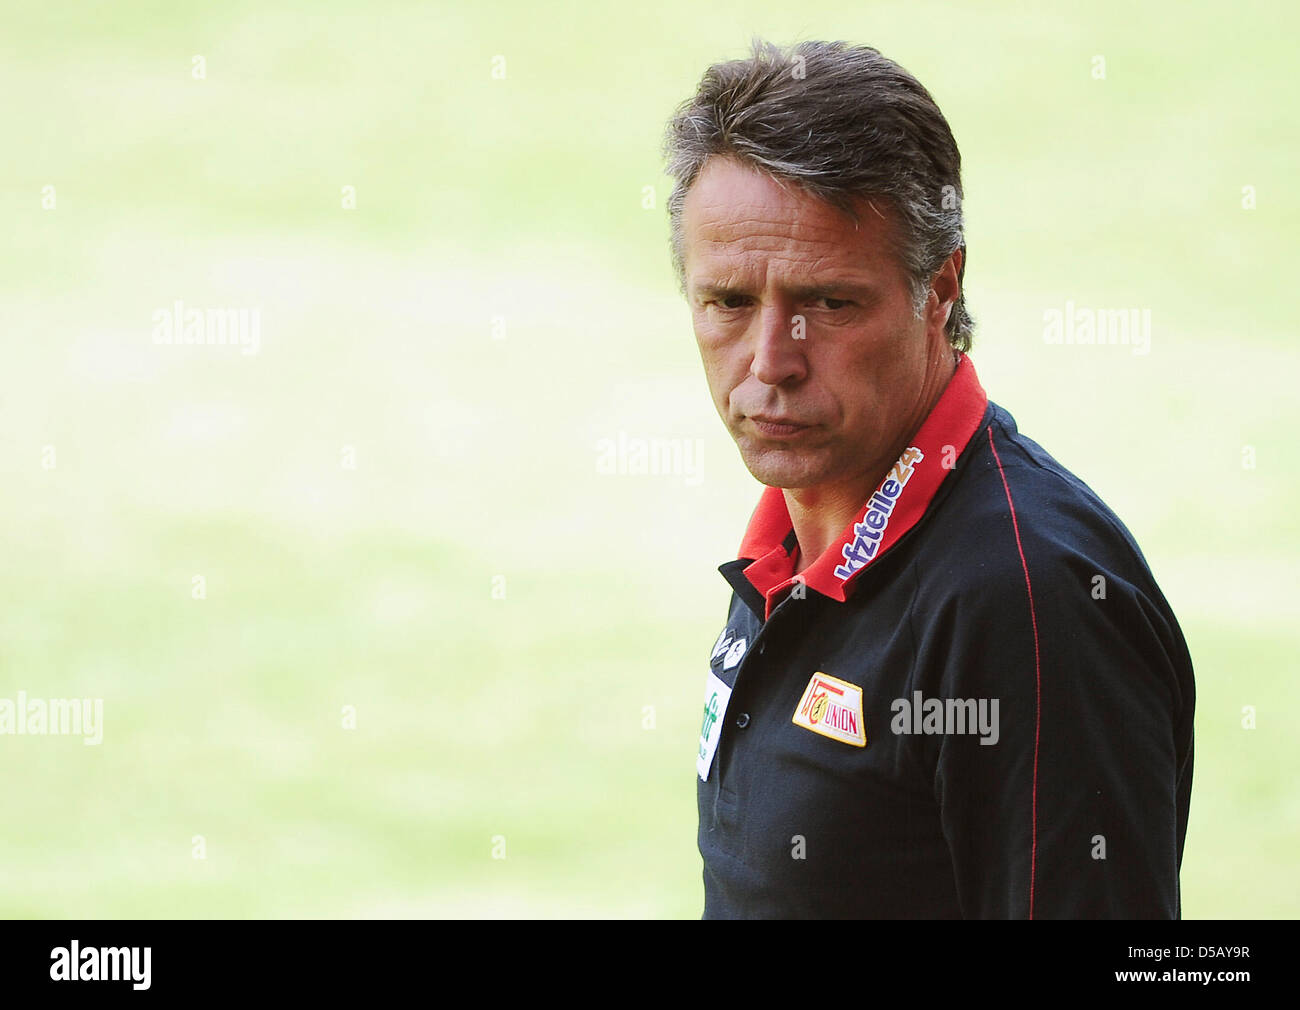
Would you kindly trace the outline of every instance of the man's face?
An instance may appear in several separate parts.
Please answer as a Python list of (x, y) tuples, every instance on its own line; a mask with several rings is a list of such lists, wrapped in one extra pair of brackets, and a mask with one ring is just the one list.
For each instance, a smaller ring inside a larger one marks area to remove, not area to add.
[[(943, 330), (951, 303), (932, 293), (921, 320), (915, 319), (906, 276), (890, 245), (892, 223), (862, 200), (858, 226), (833, 206), (730, 158), (714, 157), (708, 161), (683, 202), (682, 230), (686, 288), (697, 339), (713, 400), (752, 475), (764, 484), (790, 489), (855, 485), (872, 480), (893, 462), (922, 421), (950, 374), (952, 354)], [(951, 283), (955, 299), (956, 271), (950, 259)]]

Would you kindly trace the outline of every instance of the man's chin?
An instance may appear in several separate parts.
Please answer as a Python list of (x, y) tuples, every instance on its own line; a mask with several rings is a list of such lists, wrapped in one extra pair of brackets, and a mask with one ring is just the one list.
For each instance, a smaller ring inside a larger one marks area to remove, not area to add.
[(769, 447), (742, 446), (741, 450), (742, 460), (753, 477), (765, 485), (787, 489), (794, 489), (813, 486), (826, 480), (825, 461), (816, 453)]

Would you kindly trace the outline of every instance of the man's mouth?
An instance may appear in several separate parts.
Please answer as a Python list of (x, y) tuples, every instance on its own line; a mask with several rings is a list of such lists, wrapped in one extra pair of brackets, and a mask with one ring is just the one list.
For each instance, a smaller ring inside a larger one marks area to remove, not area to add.
[(766, 437), (773, 438), (785, 438), (794, 436), (811, 428), (811, 425), (803, 424), (788, 418), (754, 415), (749, 418), (759, 433)]

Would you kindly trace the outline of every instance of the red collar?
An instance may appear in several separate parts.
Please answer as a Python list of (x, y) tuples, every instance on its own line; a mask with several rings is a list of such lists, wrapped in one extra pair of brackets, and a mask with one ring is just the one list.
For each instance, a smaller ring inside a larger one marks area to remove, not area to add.
[(838, 539), (802, 574), (794, 576), (794, 560), (783, 545), (793, 530), (782, 488), (766, 486), (747, 528), (738, 558), (754, 560), (742, 572), (766, 600), (766, 618), (794, 582), (802, 582), (823, 595), (844, 603), (860, 572), (888, 550), (921, 518), (943, 481), (983, 419), (988, 400), (968, 356), (962, 353), (955, 373), (940, 398), (891, 470)]

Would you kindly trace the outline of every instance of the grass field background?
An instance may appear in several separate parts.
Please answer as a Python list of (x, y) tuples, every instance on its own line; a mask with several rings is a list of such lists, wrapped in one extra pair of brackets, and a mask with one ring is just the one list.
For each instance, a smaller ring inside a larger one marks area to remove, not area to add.
[[(6, 3), (1, 43), (0, 338), (3, 342), (0, 696), (104, 698), (104, 741), (0, 735), (0, 914), (7, 916), (699, 916), (703, 900), (695, 832), (693, 751), (707, 654), (724, 619), (729, 590), (714, 568), (733, 554), (758, 492), (712, 408), (668, 258), (661, 129), (710, 62), (744, 56), (751, 33), (772, 39), (837, 38), (876, 46), (920, 77), (944, 109), (964, 154), (974, 360), (989, 395), (1111, 505), (1135, 534), (1184, 628), (1197, 673), (1196, 772), (1182, 883), (1187, 918), (1292, 916), (1300, 910), (1300, 685), (1296, 674), (1297, 406), (1294, 288), (1284, 265), (1300, 221), (1293, 171), (1300, 145), (1292, 48), (1300, 17), (1288, 3), (1063, 5), (899, 3), (556, 4)], [(1067, 302), (1151, 310), (1151, 350), (1045, 344), (1042, 313)], [(180, 299), (188, 306), (259, 308), (261, 348), (154, 345), (152, 314)], [(601, 474), (597, 446), (618, 436), (699, 440), (700, 478)]]

